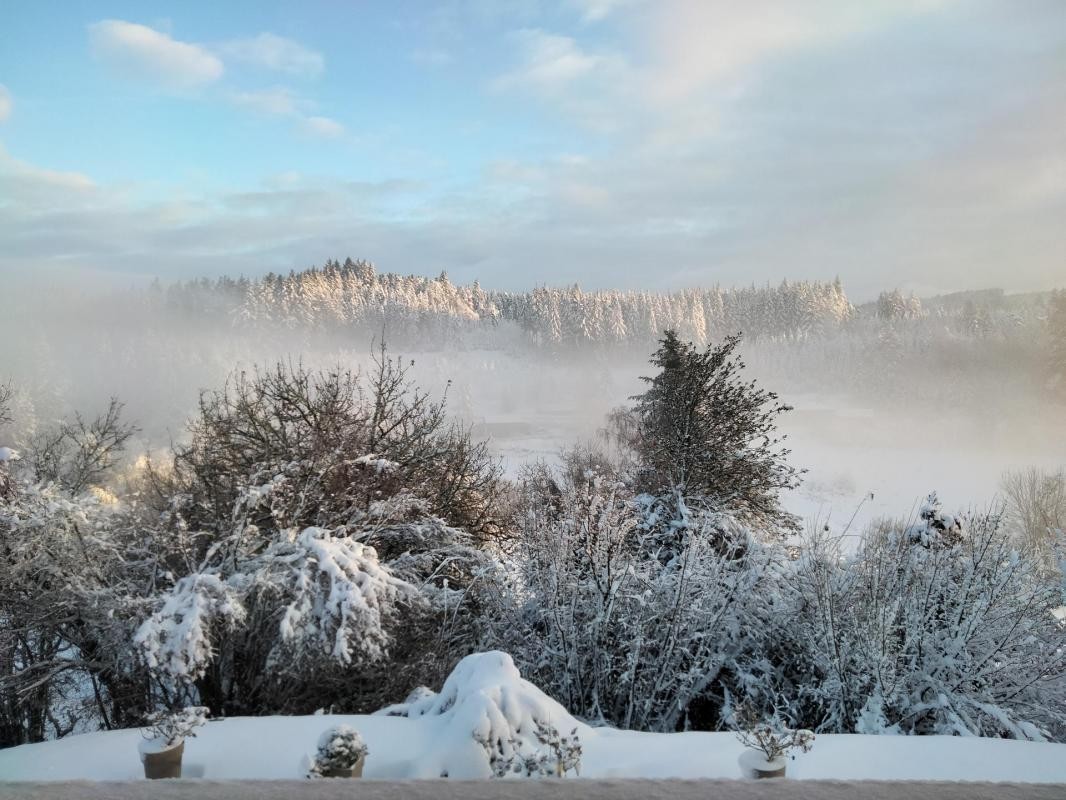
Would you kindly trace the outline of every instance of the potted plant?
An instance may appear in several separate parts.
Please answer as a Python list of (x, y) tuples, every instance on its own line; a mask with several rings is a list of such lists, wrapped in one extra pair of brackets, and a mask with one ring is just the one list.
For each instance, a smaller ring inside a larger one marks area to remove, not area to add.
[(770, 721), (760, 720), (751, 712), (741, 712), (739, 721), (741, 726), (737, 733), (738, 739), (748, 748), (740, 755), (739, 762), (745, 773), (756, 779), (785, 777), (788, 758), (795, 758), (793, 751), (798, 749), (805, 753), (812, 749), (815, 736), (810, 730), (786, 728), (776, 717)]
[(308, 778), (360, 778), (362, 774), (368, 749), (359, 733), (348, 725), (339, 725), (324, 731), (319, 739), (317, 752), (308, 771)]
[(142, 732), (144, 739), (138, 747), (146, 779), (181, 778), (181, 772), (185, 738), (195, 736), (194, 731), (204, 723), (208, 708), (190, 706), (176, 711), (158, 712), (149, 716), (147, 720), (148, 724)]

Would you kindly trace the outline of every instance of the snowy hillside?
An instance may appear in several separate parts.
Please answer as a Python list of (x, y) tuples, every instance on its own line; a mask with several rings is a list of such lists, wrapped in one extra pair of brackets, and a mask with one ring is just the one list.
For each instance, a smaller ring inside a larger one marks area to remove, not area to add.
[[(588, 778), (743, 778), (738, 760), (744, 748), (732, 733), (642, 733), (590, 727), (576, 722), (560, 705), (522, 678), (504, 653), (485, 653), (462, 660), (439, 694), (423, 692), (408, 705), (395, 706), (376, 715), (322, 715), (291, 717), (235, 718), (207, 723), (195, 738), (185, 741), (184, 777), (222, 779), (302, 779), (322, 730), (342, 723), (357, 729), (369, 747), (365, 778), (488, 778), (488, 755), (479, 740), (495, 747), (524, 746), (536, 722), (547, 722), (561, 730), (576, 727), (582, 744), (581, 776)], [(787, 765), (790, 779), (931, 780), (1066, 782), (1066, 745), (965, 737), (932, 737), (819, 735), (812, 750)], [(143, 777), (137, 753), (142, 737), (137, 729), (87, 734), (0, 750), (0, 778), (7, 780), (125, 780)]]

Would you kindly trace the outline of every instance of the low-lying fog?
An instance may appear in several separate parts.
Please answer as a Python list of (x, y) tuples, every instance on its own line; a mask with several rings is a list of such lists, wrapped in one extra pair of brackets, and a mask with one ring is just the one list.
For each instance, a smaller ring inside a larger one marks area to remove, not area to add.
[[(786, 499), (789, 508), (807, 519), (828, 520), (839, 531), (856, 514), (853, 532), (876, 515), (909, 516), (926, 493), (936, 490), (948, 508), (985, 507), (994, 500), (1004, 470), (1032, 466), (1059, 468), (1066, 460), (1066, 412), (1022, 382), (1014, 389), (1008, 379), (975, 381), (962, 387), (972, 395), (962, 402), (916, 391), (912, 400), (906, 388), (885, 398), (838, 381), (822, 391), (818, 375), (797, 376), (779, 367), (770, 343), (748, 348), (750, 374), (795, 407), (782, 421), (795, 464), (808, 470), (802, 487)], [(194, 410), (199, 390), (220, 387), (228, 372), (288, 359), (312, 367), (367, 365), (373, 347), (367, 338), (311, 336), (296, 332), (260, 336), (196, 323), (161, 328), (115, 312), (106, 317), (37, 297), (9, 302), (0, 325), (0, 382), (10, 381), (16, 390), (16, 422), (0, 432), (0, 445), (23, 442), (33, 428), (77, 411), (91, 417), (114, 395), (126, 404), (125, 414), (142, 428), (135, 450), (163, 448), (183, 435), (183, 424)], [(452, 412), (473, 426), (475, 434), (489, 439), (511, 474), (528, 460), (553, 458), (566, 444), (595, 437), (607, 412), (641, 389), (640, 375), (648, 373), (646, 355), (553, 357), (512, 347), (500, 350), (414, 352), (396, 348), (392, 354), (413, 362), (412, 375), (419, 385), (436, 393), (447, 391)]]

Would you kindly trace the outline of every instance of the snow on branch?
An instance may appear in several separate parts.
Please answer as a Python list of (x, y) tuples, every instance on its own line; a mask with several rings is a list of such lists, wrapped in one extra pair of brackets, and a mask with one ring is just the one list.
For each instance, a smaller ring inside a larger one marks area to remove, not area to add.
[(383, 656), (388, 642), (384, 619), (390, 604), (402, 599), (413, 600), (412, 587), (395, 576), (379, 562), (375, 549), (321, 528), (307, 528), (292, 541), (275, 543), (262, 557), (257, 580), (270, 582), (281, 590), (286, 599), (280, 623), (281, 642), (300, 651), (316, 646), (342, 664), (350, 664), (355, 653), (373, 660)]
[[(416, 602), (415, 589), (379, 563), (375, 549), (322, 528), (308, 528), (299, 533), (272, 543), (263, 553), (232, 562), (229, 558), (216, 568), (182, 578), (164, 598), (160, 609), (141, 625), (135, 637), (149, 666), (173, 678), (191, 680), (202, 676), (215, 655), (218, 632), (240, 630), (252, 636), (267, 636), (272, 664), (292, 666), (309, 656), (323, 656), (347, 667), (356, 657), (372, 661), (384, 656), (389, 640), (385, 622), (395, 602)], [(262, 626), (252, 630), (245, 628), (249, 619)]]
[(141, 649), (148, 666), (174, 678), (192, 679), (202, 676), (214, 655), (216, 635), (219, 631), (232, 628), (244, 621), (246, 610), (238, 593), (217, 574), (196, 573), (182, 578), (164, 598), (162, 607), (139, 627), (134, 641)]

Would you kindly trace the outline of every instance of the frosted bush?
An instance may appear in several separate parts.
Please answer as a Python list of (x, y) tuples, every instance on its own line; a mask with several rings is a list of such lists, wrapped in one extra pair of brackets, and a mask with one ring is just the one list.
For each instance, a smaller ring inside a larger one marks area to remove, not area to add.
[(253, 565), (256, 581), (271, 583), (285, 600), (279, 628), (281, 643), (299, 651), (314, 650), (328, 654), (341, 665), (350, 664), (356, 654), (372, 660), (382, 657), (389, 640), (383, 622), (390, 603), (413, 595), (412, 587), (394, 576), (379, 562), (374, 548), (324, 529), (308, 528), (299, 534), (293, 542), (277, 542)]
[(761, 719), (753, 709), (746, 707), (736, 717), (737, 724), (741, 726), (737, 731), (738, 740), (747, 747), (761, 752), (768, 763), (780, 760), (796, 749), (808, 753), (813, 746), (815, 735), (809, 730), (787, 728), (778, 718)]
[(1059, 738), (1066, 727), (1066, 631), (1055, 622), (1054, 611), (1060, 602), (1059, 587), (1047, 579), (1033, 555), (1018, 552), (996, 514), (966, 518), (942, 513), (934, 494), (923, 508), (918, 522), (910, 527), (887, 522), (869, 531), (855, 553), (844, 553), (839, 540), (812, 539), (796, 568), (794, 607), (791, 632), (807, 654), (784, 664), (799, 700), (792, 710), (827, 732), (969, 735), (1040, 740)]
[(308, 778), (331, 777), (352, 769), (358, 762), (368, 754), (368, 749), (361, 736), (356, 730), (346, 725), (338, 725), (323, 732), (319, 739), (317, 751), (308, 772)]
[[(521, 676), (510, 656), (501, 652), (472, 654), (462, 659), (447, 679), (439, 694), (421, 694), (411, 702), (382, 709), (379, 714), (424, 718), (438, 726), (437, 744), (419, 759), (416, 777), (484, 778), (515, 772), (526, 775), (559, 774), (578, 770), (580, 759), (579, 732), (584, 728), (563, 707)], [(557, 728), (571, 731), (566, 737), (558, 735)]]
[(537, 721), (534, 735), (539, 747), (519, 739), (509, 739), (507, 751), (486, 739), (475, 738), (485, 748), (493, 774), (496, 778), (513, 777), (564, 777), (573, 771), (574, 776), (580, 774), (582, 747), (576, 726), (568, 735), (562, 734), (551, 724)]
[[(175, 711), (158, 712), (149, 716), (144, 731), (148, 744), (160, 749), (169, 749), (183, 742), (185, 738), (194, 737), (196, 729), (203, 725), (206, 720), (208, 708), (198, 706), (189, 706)], [(149, 750), (153, 748), (147, 747), (142, 750)]]
[(202, 675), (214, 656), (216, 635), (221, 630), (231, 629), (245, 620), (246, 611), (237, 592), (217, 574), (196, 573), (180, 579), (169, 593), (164, 596), (162, 607), (141, 625), (134, 638), (150, 668), (155, 669), (173, 678), (194, 679)]
[(226, 559), (212, 570), (183, 577), (163, 598), (161, 608), (141, 625), (135, 638), (149, 666), (174, 679), (190, 681), (202, 676), (216, 655), (219, 636), (254, 624), (270, 651), (269, 665), (291, 669), (306, 658), (326, 658), (346, 667), (357, 657), (372, 661), (382, 658), (389, 640), (384, 624), (393, 604), (405, 598), (415, 603), (414, 589), (379, 563), (374, 548), (324, 529), (310, 528), (271, 544), (264, 553), (239, 560)]

